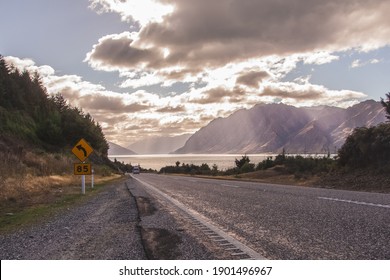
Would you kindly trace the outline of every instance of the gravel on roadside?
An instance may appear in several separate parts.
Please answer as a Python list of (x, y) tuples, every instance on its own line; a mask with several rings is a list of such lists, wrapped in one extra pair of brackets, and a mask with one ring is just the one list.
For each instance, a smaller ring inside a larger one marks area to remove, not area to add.
[(0, 259), (45, 259), (49, 260), (66, 259), (146, 259), (141, 240), (138, 225), (138, 214), (135, 200), (129, 193), (123, 182), (105, 186), (103, 190), (84, 203), (62, 211), (48, 220), (30, 227), (21, 229), (9, 234), (0, 235)]
[(58, 260), (65, 259), (79, 260), (83, 259), (92, 260), (96, 259), (103, 260), (172, 259), (184, 260), (189, 259), (203, 260), (220, 259), (229, 259), (230, 255), (220, 247), (215, 244), (185, 217), (169, 204), (149, 194), (140, 183), (130, 178), (128, 180), (106, 186), (94, 196), (81, 203), (60, 211), (49, 219), (30, 226), (26, 226), (11, 233), (0, 234), (0, 260), (16, 260), (20, 259), (29, 260)]

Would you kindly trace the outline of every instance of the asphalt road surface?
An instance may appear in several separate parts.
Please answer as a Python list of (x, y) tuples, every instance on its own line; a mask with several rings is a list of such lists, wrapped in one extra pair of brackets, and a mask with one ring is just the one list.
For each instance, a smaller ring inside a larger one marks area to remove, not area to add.
[(193, 177), (172, 176), (149, 174), (132, 175), (139, 180), (156, 188), (182, 204), (189, 209), (198, 213), (205, 217), (224, 232), (233, 237), (266, 258), (272, 259), (390, 259), (390, 194), (369, 193), (302, 187), (275, 185), (248, 182), (205, 179)]
[(22, 226), (14, 231), (0, 234), (0, 260), (24, 259), (31, 260), (85, 259), (114, 260), (128, 259), (132, 260), (145, 259), (236, 259), (242, 256), (233, 257), (230, 251), (226, 251), (196, 228), (192, 224), (189, 220), (177, 213), (169, 204), (163, 205), (143, 190), (142, 184), (133, 179), (106, 185), (99, 192), (85, 200), (72, 204), (49, 217), (38, 219), (35, 223)]

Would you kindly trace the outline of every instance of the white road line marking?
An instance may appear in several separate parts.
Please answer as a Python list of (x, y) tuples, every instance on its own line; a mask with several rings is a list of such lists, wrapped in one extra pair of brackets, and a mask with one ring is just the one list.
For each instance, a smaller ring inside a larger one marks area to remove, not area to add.
[(240, 250), (240, 249), (236, 247), (231, 247), (233, 248), (227, 248), (224, 250), (229, 251)]
[(245, 252), (241, 252), (237, 253), (233, 253), (230, 255), (234, 256), (247, 255)]
[(239, 186), (227, 184), (221, 184), (221, 186), (225, 186), (230, 187), (239, 188)]
[(390, 208), (390, 205), (378, 204), (365, 202), (349, 200), (335, 198), (323, 197), (318, 197), (319, 199), (335, 201), (340, 202), (351, 203), (353, 204), (364, 205), (376, 207), (386, 208)]

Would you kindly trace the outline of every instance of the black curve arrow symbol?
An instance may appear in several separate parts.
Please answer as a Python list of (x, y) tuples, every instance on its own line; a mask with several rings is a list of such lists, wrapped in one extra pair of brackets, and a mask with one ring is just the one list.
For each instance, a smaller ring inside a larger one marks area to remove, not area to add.
[(82, 145), (79, 145), (75, 147), (78, 149), (78, 150), (83, 152), (84, 153), (84, 157), (87, 157), (87, 150), (86, 152), (85, 147), (84, 149)]

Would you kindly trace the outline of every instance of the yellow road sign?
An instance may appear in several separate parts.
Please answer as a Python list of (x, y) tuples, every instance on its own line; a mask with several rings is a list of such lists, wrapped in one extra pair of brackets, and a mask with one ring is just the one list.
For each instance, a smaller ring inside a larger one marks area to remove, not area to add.
[(74, 175), (91, 175), (92, 173), (91, 164), (79, 163), (75, 163), (74, 166)]
[(84, 162), (89, 156), (93, 151), (93, 148), (83, 139), (82, 139), (73, 147), (72, 151), (75, 156), (82, 162)]

